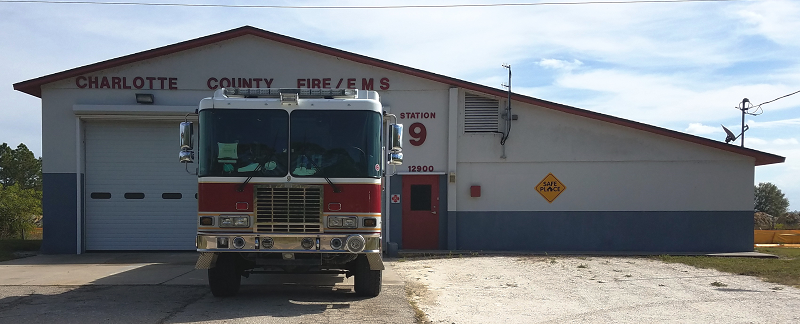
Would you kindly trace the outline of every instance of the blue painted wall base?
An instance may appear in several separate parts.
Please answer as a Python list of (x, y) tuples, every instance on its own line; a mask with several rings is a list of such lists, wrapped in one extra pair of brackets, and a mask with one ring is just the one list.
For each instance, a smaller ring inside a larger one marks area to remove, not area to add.
[(77, 254), (77, 194), (76, 190), (77, 182), (76, 173), (43, 173), (43, 197), (42, 201), (43, 215), (43, 240), (40, 252), (47, 254)]
[(506, 211), (502, 212), (456, 212), (456, 233), (457, 249), (464, 250), (562, 252), (637, 252), (649, 253), (690, 252), (737, 252), (753, 250), (753, 211), (634, 211), (621, 212), (613, 211), (558, 211), (554, 212)]

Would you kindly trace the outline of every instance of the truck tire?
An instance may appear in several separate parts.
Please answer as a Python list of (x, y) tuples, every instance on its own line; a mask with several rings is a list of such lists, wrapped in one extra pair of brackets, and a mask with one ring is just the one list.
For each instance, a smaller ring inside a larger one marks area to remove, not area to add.
[(375, 297), (380, 294), (382, 285), (382, 270), (371, 270), (368, 263), (366, 256), (360, 255), (356, 261), (356, 267), (354, 275), (354, 290), (357, 295), (369, 297)]
[(241, 282), (241, 274), (237, 266), (237, 255), (233, 253), (219, 253), (216, 264), (213, 268), (208, 269), (208, 276), (209, 284), (212, 294), (216, 297), (228, 297), (235, 296), (238, 292)]

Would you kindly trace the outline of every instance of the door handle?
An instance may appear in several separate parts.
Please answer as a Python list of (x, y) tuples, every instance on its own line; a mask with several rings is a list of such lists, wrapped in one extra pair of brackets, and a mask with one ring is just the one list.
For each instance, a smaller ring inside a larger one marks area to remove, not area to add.
[(437, 212), (435, 211), (430, 212), (433, 214), (437, 214)]

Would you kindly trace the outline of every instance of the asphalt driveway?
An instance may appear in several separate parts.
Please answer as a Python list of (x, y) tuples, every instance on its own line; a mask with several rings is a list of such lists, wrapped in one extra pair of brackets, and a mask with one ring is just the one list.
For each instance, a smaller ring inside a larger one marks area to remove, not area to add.
[(414, 312), (406, 300), (402, 280), (389, 266), (384, 273), (383, 292), (377, 298), (366, 298), (355, 295), (352, 290), (352, 278), (347, 279), (340, 275), (254, 275), (243, 279), (240, 294), (231, 298), (214, 298), (207, 287), (206, 271), (193, 269), (197, 254), (193, 252), (180, 253), (92, 253), (80, 255), (42, 255), (0, 263), (0, 323), (279, 323), (414, 323)]

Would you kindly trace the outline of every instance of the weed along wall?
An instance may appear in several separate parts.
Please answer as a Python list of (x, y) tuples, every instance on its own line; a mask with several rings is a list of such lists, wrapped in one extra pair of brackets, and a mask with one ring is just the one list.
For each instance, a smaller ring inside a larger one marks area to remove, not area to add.
[[(15, 89), (42, 99), (44, 201), (44, 252), (53, 253), (118, 250), (195, 250), (198, 177), (188, 174), (176, 156), (178, 123), (193, 116), (201, 99), (224, 87), (327, 89), (342, 88), (377, 91), (384, 109), (403, 124), (403, 165), (385, 170), (390, 175), (383, 198), (383, 241), (404, 250), (448, 249), (453, 250), (643, 252), (647, 253), (744, 251), (752, 249), (752, 189), (755, 166), (783, 162), (783, 157), (517, 94), (292, 38), (247, 26), (16, 83)], [(136, 94), (152, 94), (154, 103), (137, 103)], [(267, 181), (253, 177), (252, 184)]]

